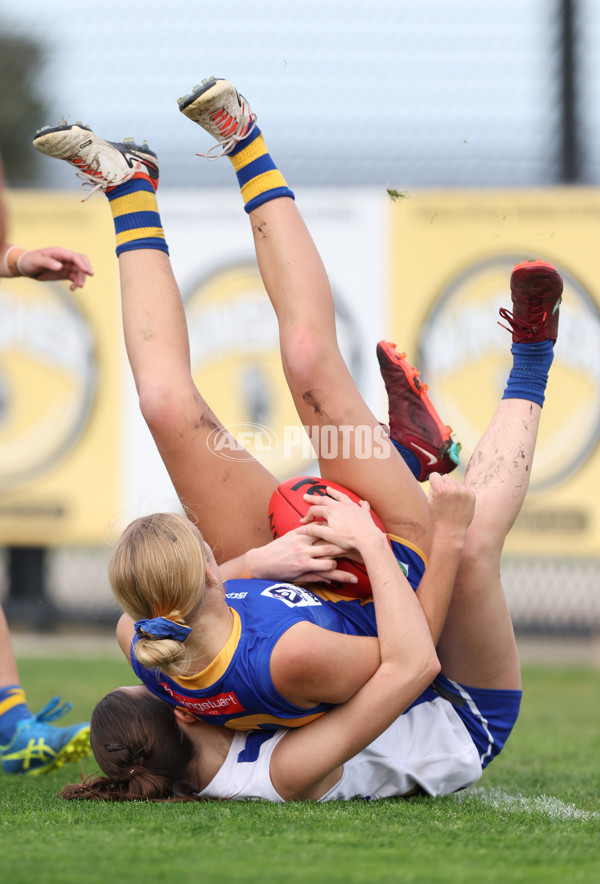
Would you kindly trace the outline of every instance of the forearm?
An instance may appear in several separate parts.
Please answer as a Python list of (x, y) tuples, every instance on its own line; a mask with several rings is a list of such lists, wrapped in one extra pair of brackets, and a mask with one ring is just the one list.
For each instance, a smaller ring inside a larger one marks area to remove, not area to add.
[(334, 544), (317, 541), (298, 530), (293, 530), (263, 545), (249, 549), (242, 555), (220, 566), (225, 579), (242, 579), (247, 578), (285, 580), (303, 583), (315, 583), (337, 581), (350, 584), (356, 581), (356, 577), (348, 572), (337, 568), (336, 557), (344, 554), (344, 550)]
[(357, 550), (362, 557), (370, 581), (375, 607), (381, 661), (396, 667), (409, 666), (420, 672), (422, 665), (431, 668), (433, 660), (437, 666), (437, 659), (426, 619), (416, 596), (394, 556), (386, 535), (376, 527), (371, 517), (369, 503), (362, 500), (358, 506), (337, 490), (330, 489), (327, 498), (320, 499), (314, 495), (304, 495), (311, 506), (305, 518), (304, 532), (324, 540), (337, 543), (341, 548)]
[(220, 564), (219, 569), (223, 581), (235, 579), (249, 579), (256, 576), (253, 572), (249, 560), (249, 555), (252, 551)]
[(426, 618), (434, 645), (437, 645), (447, 614), (452, 594), (463, 547), (463, 540), (457, 537), (441, 537), (434, 532), (431, 551), (426, 570), (417, 590), (416, 594)]
[(434, 679), (440, 668), (422, 609), (393, 555), (385, 537), (375, 538), (371, 535), (366, 542), (357, 543), (368, 571), (376, 610), (378, 632), (379, 664), (372, 666), (370, 678), (345, 702), (335, 707), (323, 716), (285, 737), (276, 748), (271, 761), (271, 773), (273, 784), (280, 794), (287, 798), (319, 798), (332, 786), (331, 773), (341, 774), (337, 768), (382, 733), (420, 694)]
[(399, 566), (384, 535), (380, 534), (369, 537), (369, 542), (360, 549), (370, 580), (375, 606), (381, 658), (382, 663), (411, 668), (417, 673), (430, 666), (435, 653), (427, 621), (411, 587)]
[(297, 573), (288, 572), (286, 565), (275, 552), (276, 540), (261, 547), (254, 547), (237, 557), (220, 564), (220, 570), (223, 580), (236, 579), (287, 579), (292, 580), (296, 578)]
[(432, 543), (428, 565), (424, 576), (417, 591), (417, 596), (427, 619), (434, 644), (437, 644), (446, 619), (469, 524), (472, 520), (475, 506), (475, 493), (459, 481), (433, 473), (430, 477), (430, 487), (429, 504), (433, 527)]

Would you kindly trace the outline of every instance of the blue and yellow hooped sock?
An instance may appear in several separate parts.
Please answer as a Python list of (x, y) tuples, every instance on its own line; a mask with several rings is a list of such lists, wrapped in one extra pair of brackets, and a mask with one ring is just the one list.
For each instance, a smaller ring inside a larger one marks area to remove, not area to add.
[(244, 202), (244, 210), (249, 213), (266, 202), (281, 197), (288, 197), (295, 199), (294, 194), (288, 186), (283, 176), (274, 163), (268, 151), (260, 129), (256, 124), (249, 136), (238, 143), (228, 156), (234, 167)]
[(536, 343), (518, 342), (512, 344), (513, 364), (502, 399), (517, 398), (534, 402), (543, 407), (549, 371), (554, 357), (554, 344), (552, 340), (544, 340)]
[(117, 256), (124, 252), (139, 249), (156, 249), (169, 253), (160, 217), (154, 186), (149, 177), (142, 174), (137, 174), (129, 180), (105, 191), (110, 203), (115, 227)]
[(21, 720), (33, 716), (26, 703), (25, 693), (19, 684), (6, 686), (0, 688), (0, 745), (7, 745), (12, 738), (17, 726)]

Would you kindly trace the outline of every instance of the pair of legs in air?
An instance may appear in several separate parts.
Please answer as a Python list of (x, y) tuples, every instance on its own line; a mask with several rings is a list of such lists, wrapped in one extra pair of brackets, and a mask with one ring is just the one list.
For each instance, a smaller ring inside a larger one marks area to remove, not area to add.
[[(206, 442), (220, 422), (193, 384), (184, 310), (170, 264), (155, 197), (159, 164), (149, 148), (104, 142), (87, 129), (66, 125), (38, 132), (33, 145), (45, 154), (69, 161), (107, 193), (114, 214), (121, 281), (125, 338), (142, 410), (181, 502), (193, 513), (198, 527), (221, 563), (272, 540), (266, 508), (277, 481), (257, 460), (249, 462), (246, 452), (225, 462), (215, 457)], [(520, 691), (520, 670), (514, 635), (500, 579), (500, 558), (504, 541), (523, 503), (528, 485), (548, 370), (552, 360), (562, 282), (551, 266), (537, 260), (517, 266), (512, 276), (513, 310), (502, 314), (512, 329), (514, 364), (504, 397), (469, 462), (464, 482), (477, 492), (477, 502), (453, 591), (434, 615), (440, 620), (435, 640), (444, 676), (455, 682), (476, 688)], [(227, 81), (211, 79), (180, 102), (181, 111), (218, 139), (234, 167), (249, 218), (260, 272), (278, 319), (283, 368), (301, 421), (307, 426), (370, 427), (375, 433), (379, 422), (361, 398), (337, 346), (331, 290), (323, 264), (286, 183), (273, 162), (247, 103)], [(433, 541), (426, 497), (404, 460), (390, 443), (388, 457), (366, 460), (350, 456), (322, 462), (323, 477), (347, 486), (369, 502), (389, 531), (428, 554)], [(404, 427), (401, 405), (421, 399), (418, 384), (389, 348), (379, 352), (392, 408), (391, 433), (401, 437)], [(449, 438), (440, 435), (439, 464), (449, 469)], [(410, 449), (410, 434), (395, 441)]]

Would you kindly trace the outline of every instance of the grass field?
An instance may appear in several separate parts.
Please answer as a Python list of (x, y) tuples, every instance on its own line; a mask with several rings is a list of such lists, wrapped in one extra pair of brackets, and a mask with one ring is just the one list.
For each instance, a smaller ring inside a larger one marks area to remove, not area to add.
[[(0, 777), (0, 875), (4, 884), (74, 884), (104, 882), (283, 882), (426, 882), (430, 884), (485, 884), (489, 882), (526, 882), (530, 884), (570, 884), (600, 881), (600, 670), (531, 666), (524, 669), (525, 696), (521, 718), (503, 754), (489, 767), (477, 787), (444, 799), (393, 800), (316, 805), (297, 803), (281, 806), (258, 803), (114, 805), (62, 801), (55, 796), (62, 785), (78, 779), (80, 765), (71, 765), (41, 778)], [(115, 686), (135, 682), (125, 664), (113, 659), (21, 660), (19, 666), (32, 708), (38, 708), (59, 691), (76, 705), (66, 722), (88, 718), (95, 700)], [(84, 763), (86, 773), (96, 769), (92, 758)]]

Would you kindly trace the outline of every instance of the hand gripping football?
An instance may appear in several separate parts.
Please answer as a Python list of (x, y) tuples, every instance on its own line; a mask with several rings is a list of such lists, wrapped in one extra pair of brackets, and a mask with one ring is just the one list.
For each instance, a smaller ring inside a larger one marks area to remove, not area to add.
[[(300, 520), (306, 513), (311, 505), (304, 500), (304, 494), (327, 495), (327, 487), (341, 491), (357, 504), (362, 499), (353, 492), (337, 483), (314, 477), (304, 476), (289, 479), (279, 484), (273, 493), (269, 506), (269, 522), (274, 538), (281, 536), (300, 526)], [(330, 589), (341, 595), (360, 598), (372, 596), (370, 584), (364, 564), (341, 557), (338, 561), (338, 568), (355, 574), (359, 580), (356, 584), (332, 583), (323, 586)], [(381, 531), (386, 534), (385, 528), (375, 512), (371, 508), (371, 515), (374, 522)]]

